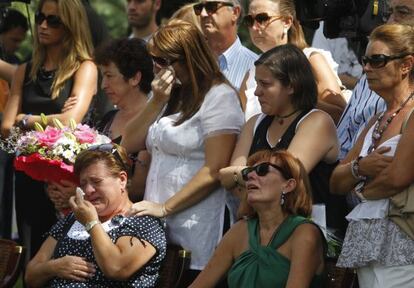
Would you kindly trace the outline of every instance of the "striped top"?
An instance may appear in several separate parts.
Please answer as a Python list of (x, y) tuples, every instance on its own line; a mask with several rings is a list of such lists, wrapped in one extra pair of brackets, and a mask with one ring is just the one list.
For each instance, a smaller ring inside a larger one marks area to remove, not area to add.
[(350, 100), (337, 126), (337, 133), (340, 145), (340, 151), (339, 158), (342, 160), (354, 145), (359, 134), (372, 117), (378, 113), (384, 111), (386, 107), (385, 101), (377, 94), (369, 88), (365, 73), (360, 79), (354, 89)]
[(249, 69), (253, 66), (255, 61), (258, 59), (258, 55), (252, 51), (247, 48), (243, 46), (238, 36), (236, 40), (222, 55), (219, 56), (219, 65), (221, 71), (237, 91), (239, 92), (242, 81), (246, 74)]

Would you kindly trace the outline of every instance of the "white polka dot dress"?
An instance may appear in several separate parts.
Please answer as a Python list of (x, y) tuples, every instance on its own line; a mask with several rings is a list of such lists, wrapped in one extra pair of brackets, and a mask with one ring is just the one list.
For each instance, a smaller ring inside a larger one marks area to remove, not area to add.
[[(76, 221), (73, 223), (73, 214), (71, 214), (60, 221), (51, 228), (49, 235), (58, 241), (54, 253), (53, 258), (59, 258), (68, 255), (83, 257), (88, 261), (95, 264), (96, 272), (94, 276), (85, 282), (79, 282), (70, 280), (54, 278), (48, 283), (48, 287), (150, 287), (156, 287), (160, 265), (165, 256), (166, 250), (166, 243), (165, 234), (161, 223), (159, 219), (150, 216), (136, 217), (125, 217), (121, 215), (117, 215), (110, 220), (102, 224), (102, 226), (114, 243), (119, 237), (126, 236), (132, 236), (150, 243), (156, 250), (156, 254), (149, 262), (126, 281), (117, 281), (106, 278), (103, 274), (102, 270), (98, 267), (93, 253), (90, 236), (85, 230), (83, 225)], [(68, 230), (68, 225), (72, 226)], [(65, 231), (69, 231), (64, 236)]]

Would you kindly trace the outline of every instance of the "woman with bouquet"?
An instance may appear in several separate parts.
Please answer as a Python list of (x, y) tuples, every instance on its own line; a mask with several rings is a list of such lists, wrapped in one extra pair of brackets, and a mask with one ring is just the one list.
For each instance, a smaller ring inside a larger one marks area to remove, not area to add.
[[(35, 34), (32, 60), (18, 67), (13, 80), (10, 97), (4, 113), (1, 129), (3, 137), (8, 135), (12, 125), (19, 125), (24, 129), (33, 129), (34, 122), (41, 122), (40, 114), (45, 112), (49, 119), (56, 118), (66, 125), (72, 117), (76, 122), (80, 122), (87, 112), (92, 99), (97, 90), (97, 68), (91, 60), (92, 46), (88, 23), (83, 5), (80, 0), (40, 0), (35, 17)], [(42, 236), (56, 221), (55, 212), (52, 204), (45, 194), (43, 182), (34, 181), (22, 173), (16, 173), (15, 189), (16, 197), (16, 206), (19, 234), (28, 251), (28, 257), (32, 256), (38, 249), (42, 241)], [(65, 102), (72, 95), (77, 95), (78, 101), (72, 109), (62, 112), (62, 108)]]
[(166, 217), (167, 229), (167, 238), (170, 243), (177, 244), (192, 252), (190, 270), (184, 277), (189, 283), (203, 269), (222, 235), (225, 209), (225, 191), (219, 187), (218, 174), (219, 169), (228, 165), (238, 134), (243, 123), (243, 117), (236, 92), (229, 84), (219, 69), (217, 62), (200, 31), (195, 25), (179, 20), (173, 20), (157, 31), (149, 42), (149, 49), (155, 64), (156, 77), (152, 83), (153, 95), (143, 111), (129, 122), (121, 143), (131, 153), (147, 148), (152, 157), (143, 201), (134, 204), (132, 212), (141, 215), (151, 215), (159, 217)]
[(80, 186), (84, 192), (84, 196), (79, 192), (69, 200), (74, 213), (59, 221), (49, 232), (39, 251), (27, 266), (26, 280), (31, 287), (154, 287), (158, 279), (158, 270), (165, 255), (166, 247), (165, 235), (160, 221), (156, 218), (147, 216), (141, 217), (125, 217), (132, 204), (128, 197), (128, 173), (130, 166), (125, 150), (115, 144), (108, 143), (90, 147), (78, 155), (75, 164), (75, 174), (80, 178)]
[[(146, 48), (146, 42), (137, 38), (121, 38), (109, 42), (101, 46), (95, 51), (94, 60), (99, 67), (102, 75), (102, 82), (101, 87), (111, 102), (118, 108), (110, 111), (103, 116), (101, 121), (96, 127), (98, 131), (111, 138), (112, 142), (120, 144), (125, 128), (125, 124), (142, 110), (145, 106), (148, 99), (148, 94), (151, 90), (151, 83), (154, 77), (152, 60)], [(145, 182), (150, 160), (148, 153), (144, 150), (134, 155), (137, 160), (133, 166), (133, 175), (131, 181), (130, 193), (130, 198), (135, 201), (142, 200), (145, 187)], [(48, 185), (47, 192), (58, 211), (69, 207), (68, 199), (75, 193), (77, 184), (66, 181), (60, 181), (60, 183), (55, 183)], [(64, 110), (69, 109), (76, 104), (77, 99), (73, 95), (65, 105)]]

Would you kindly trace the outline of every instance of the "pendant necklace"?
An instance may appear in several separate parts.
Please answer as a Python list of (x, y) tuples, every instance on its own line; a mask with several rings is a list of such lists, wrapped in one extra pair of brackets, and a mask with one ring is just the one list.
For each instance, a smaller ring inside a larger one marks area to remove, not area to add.
[(372, 135), (371, 144), (368, 149), (368, 154), (372, 152), (375, 148), (376, 144), (376, 142), (380, 140), (383, 134), (389, 125), (396, 116), (414, 95), (414, 90), (399, 107), (399, 108), (386, 119), (385, 123), (381, 129), (380, 128), (380, 123), (383, 118), (385, 114), (385, 111), (379, 116), (374, 127), (374, 129)]
[(294, 110), (294, 111), (286, 115), (281, 116), (277, 115), (275, 115), (276, 121), (281, 125), (283, 125), (284, 121), (284, 119), (286, 119), (293, 115), (300, 110)]

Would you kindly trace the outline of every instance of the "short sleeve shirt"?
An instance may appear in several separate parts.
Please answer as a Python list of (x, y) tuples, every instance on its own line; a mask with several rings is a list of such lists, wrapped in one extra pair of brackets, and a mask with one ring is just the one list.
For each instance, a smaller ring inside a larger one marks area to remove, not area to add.
[[(54, 253), (53, 258), (59, 258), (68, 255), (83, 257), (88, 261), (95, 264), (96, 272), (93, 277), (84, 282), (80, 282), (57, 278), (52, 279), (48, 284), (48, 287), (155, 287), (158, 277), (158, 273), (161, 263), (165, 256), (166, 250), (166, 245), (165, 234), (159, 219), (148, 216), (136, 217), (138, 216), (128, 217), (118, 215), (107, 221), (102, 224), (103, 229), (107, 232), (113, 243), (119, 238), (123, 236), (129, 236), (144, 240), (151, 244), (156, 250), (156, 254), (147, 264), (125, 281), (117, 281), (106, 278), (97, 264), (93, 253), (90, 235), (84, 228), (84, 226), (76, 220), (71, 226), (73, 214), (62, 219), (50, 229), (49, 235), (58, 241)], [(67, 225), (71, 225), (66, 235), (63, 235)]]

